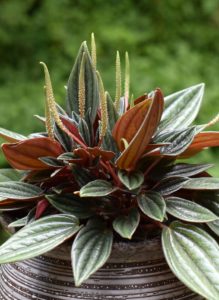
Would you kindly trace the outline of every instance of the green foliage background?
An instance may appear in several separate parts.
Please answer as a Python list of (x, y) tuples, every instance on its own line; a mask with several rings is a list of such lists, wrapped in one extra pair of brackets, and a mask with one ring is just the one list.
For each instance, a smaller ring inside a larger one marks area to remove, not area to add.
[[(137, 0), (104, 0), (0, 0), (0, 56), (1, 60), (0, 83), (0, 126), (25, 134), (42, 129), (40, 123), (32, 115), (44, 113), (43, 74), (38, 62), (43, 61), (47, 63), (51, 72), (56, 96), (58, 102), (64, 105), (65, 99), (64, 88), (80, 43), (85, 39), (89, 40), (91, 32), (95, 32), (98, 49), (98, 67), (105, 81), (105, 86), (113, 96), (114, 94), (115, 51), (119, 50), (122, 55), (128, 49), (131, 60), (131, 72), (132, 80), (131, 89), (136, 97), (159, 86), (167, 96), (167, 94), (200, 82), (206, 82), (206, 93), (200, 115), (197, 121), (203, 123), (214, 117), (219, 110), (219, 41), (219, 0), (195, 0), (191, 1), (175, 0)], [(218, 150), (214, 149), (197, 157), (196, 161), (213, 161), (216, 165), (211, 174), (219, 175)], [(3, 166), (5, 161), (1, 156), (0, 161)], [(213, 129), (219, 129), (218, 124)]]

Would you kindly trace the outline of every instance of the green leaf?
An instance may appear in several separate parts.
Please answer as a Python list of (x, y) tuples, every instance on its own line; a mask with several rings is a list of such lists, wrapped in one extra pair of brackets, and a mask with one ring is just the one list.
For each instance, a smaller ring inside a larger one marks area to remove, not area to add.
[(113, 186), (110, 182), (103, 180), (96, 180), (92, 181), (87, 184), (80, 189), (80, 197), (100, 197), (108, 195), (114, 192), (117, 188)]
[(75, 164), (72, 169), (72, 172), (77, 183), (80, 187), (82, 187), (90, 182), (94, 179), (94, 175), (90, 173), (87, 169), (83, 168), (78, 165)]
[(18, 181), (22, 178), (23, 174), (23, 172), (20, 172), (14, 169), (7, 168), (9, 169), (0, 169), (0, 182), (14, 181)]
[(195, 190), (219, 190), (219, 178), (206, 177), (202, 177), (200, 178), (193, 178), (188, 181), (183, 187), (184, 189)]
[(0, 128), (0, 137), (9, 142), (14, 142), (24, 140), (28, 138), (22, 135), (11, 131), (3, 128)]
[(5, 243), (0, 247), (0, 264), (5, 263), (9, 263), (31, 258), (38, 256), (51, 250), (61, 244), (66, 240), (73, 236), (80, 228), (77, 218), (71, 215), (65, 214), (47, 216), (38, 220), (27, 225), (15, 234)]
[(184, 152), (189, 146), (192, 142), (194, 138), (197, 133), (197, 131), (196, 127), (190, 127), (192, 128), (187, 128), (182, 131), (178, 132), (180, 133), (175, 134), (166, 141), (171, 143), (168, 145), (163, 146), (160, 148), (160, 152), (162, 155), (175, 156), (176, 156)]
[(213, 232), (219, 236), (219, 220), (216, 220), (208, 223), (207, 224)]
[(206, 208), (192, 201), (177, 197), (169, 197), (165, 199), (166, 201), (167, 212), (175, 217), (180, 219), (183, 220), (193, 222), (200, 222), (200, 223), (213, 221), (218, 219), (218, 217), (212, 212)]
[(138, 204), (143, 213), (149, 217), (158, 221), (163, 221), (165, 216), (166, 208), (166, 204), (163, 198), (160, 194), (156, 192), (150, 191), (151, 192), (147, 192), (144, 194), (140, 194), (142, 195), (138, 196)]
[(89, 128), (86, 121), (84, 119), (80, 119), (80, 121), (78, 127), (79, 132), (84, 141), (85, 141), (86, 145), (91, 146), (91, 138), (89, 130)]
[(86, 226), (80, 230), (75, 239), (73, 243), (72, 252), (72, 261), (75, 284), (77, 287), (87, 279), (100, 268), (103, 266), (109, 257), (111, 252), (113, 240), (113, 234), (111, 230), (106, 228), (104, 223), (99, 220), (91, 220)]
[(46, 165), (51, 166), (56, 168), (60, 168), (64, 166), (64, 165), (62, 161), (57, 159), (57, 158), (49, 156), (45, 157), (41, 157), (38, 159), (46, 164)]
[(165, 178), (158, 183), (153, 189), (154, 190), (162, 194), (163, 195), (168, 195), (182, 188), (184, 188), (185, 183), (189, 180), (188, 178), (179, 176), (173, 176), (171, 177)]
[(63, 213), (68, 213), (73, 215), (81, 219), (90, 217), (95, 214), (91, 211), (92, 206), (90, 202), (86, 202), (79, 197), (75, 195), (71, 194), (65, 194), (63, 195), (47, 195), (46, 197), (52, 206), (56, 208), (58, 210)]
[(0, 197), (12, 199), (29, 199), (41, 196), (43, 193), (42, 189), (40, 187), (26, 183), (21, 182), (9, 181), (7, 182), (0, 182)]
[(204, 84), (202, 83), (197, 85), (193, 86), (165, 97), (165, 109), (162, 115), (161, 122), (159, 126), (159, 132), (164, 131), (187, 128), (195, 119), (199, 111), (203, 96), (204, 92)]
[(210, 300), (219, 300), (219, 247), (215, 240), (203, 230), (193, 225), (187, 225), (177, 221), (175, 221), (168, 227), (163, 230), (162, 237), (162, 246), (167, 261), (174, 274), (186, 285), (195, 292)]
[(78, 98), (79, 82), (79, 78), (80, 68), (83, 54), (84, 52), (85, 66), (85, 100), (86, 98), (85, 105), (85, 113), (90, 107), (92, 108), (91, 115), (92, 123), (96, 119), (97, 110), (99, 106), (99, 97), (98, 84), (96, 74), (92, 64), (89, 52), (87, 47), (86, 42), (83, 42), (81, 46), (73, 68), (68, 81), (67, 90), (67, 103), (68, 113), (70, 117), (73, 111), (79, 114), (79, 103)]
[(137, 209), (132, 209), (127, 216), (120, 216), (116, 218), (113, 222), (113, 227), (116, 232), (122, 237), (124, 238), (131, 239), (139, 224), (140, 220), (140, 215)]
[(213, 164), (192, 164), (181, 163), (174, 165), (165, 175), (165, 177), (177, 176), (181, 175), (180, 176), (188, 177), (196, 175), (203, 172), (212, 167), (213, 167)]
[(61, 129), (60, 128), (55, 122), (54, 129), (54, 133), (57, 139), (61, 145), (62, 145), (66, 152), (71, 151), (72, 151), (74, 143), (73, 139)]
[(129, 190), (133, 190), (138, 188), (143, 184), (144, 180), (144, 175), (141, 171), (129, 173), (123, 170), (119, 170), (118, 175), (118, 176), (120, 180)]

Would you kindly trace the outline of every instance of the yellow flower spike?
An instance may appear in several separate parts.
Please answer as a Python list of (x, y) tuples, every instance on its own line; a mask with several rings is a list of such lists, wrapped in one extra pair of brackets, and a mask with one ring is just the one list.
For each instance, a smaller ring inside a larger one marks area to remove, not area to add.
[(125, 83), (124, 90), (125, 102), (128, 103), (129, 97), (130, 81), (130, 69), (129, 56), (127, 51), (125, 54)]
[(134, 96), (135, 95), (131, 94), (130, 101), (130, 108), (134, 107)]
[(219, 122), (219, 114), (217, 114), (216, 117), (215, 117), (209, 122), (205, 125), (205, 128), (212, 126)]
[(98, 80), (99, 87), (100, 99), (101, 117), (101, 124), (100, 137), (100, 141), (105, 135), (107, 130), (108, 118), (107, 103), (106, 98), (107, 100), (107, 92), (105, 92), (103, 82), (101, 77), (98, 71), (96, 71), (97, 76)]
[(48, 136), (49, 137), (54, 140), (55, 139), (54, 136), (53, 128), (52, 123), (52, 116), (49, 108), (49, 104), (47, 99), (46, 90), (46, 86), (44, 86), (45, 96), (46, 101), (45, 106), (45, 114), (46, 120), (45, 125), (46, 123), (46, 129)]
[[(50, 113), (50, 116), (48, 120), (51, 120), (51, 116), (52, 118), (53, 116), (54, 120), (61, 130), (62, 130), (67, 134), (70, 136), (72, 136), (70, 132), (68, 130), (63, 124), (59, 116), (59, 114), (57, 110), (55, 99), (54, 97), (52, 85), (49, 72), (47, 67), (45, 63), (44, 62), (40, 62), (41, 65), (43, 66), (45, 75), (45, 87), (47, 103), (46, 109), (47, 115), (47, 117)], [(47, 130), (51, 130), (49, 128), (49, 123), (48, 125), (47, 124), (48, 128)]]
[(95, 37), (93, 32), (91, 35), (91, 57), (94, 69), (95, 71), (96, 69), (97, 59), (96, 48)]
[(116, 58), (116, 86), (115, 103), (115, 107), (118, 112), (119, 108), (119, 107), (121, 95), (121, 67), (120, 56), (119, 51), (117, 51)]
[(78, 92), (79, 110), (81, 118), (84, 118), (85, 114), (85, 80), (85, 51), (82, 56), (81, 64), (80, 66), (79, 77), (78, 88)]

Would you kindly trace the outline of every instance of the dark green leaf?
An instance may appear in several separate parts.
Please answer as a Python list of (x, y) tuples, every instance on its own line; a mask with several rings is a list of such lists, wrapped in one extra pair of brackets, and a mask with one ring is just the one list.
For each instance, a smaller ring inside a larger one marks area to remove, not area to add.
[(139, 224), (140, 220), (140, 215), (137, 209), (132, 209), (127, 216), (120, 216), (116, 218), (113, 222), (113, 227), (116, 232), (122, 237), (124, 238), (131, 239)]
[(63, 130), (59, 128), (59, 125), (58, 127), (56, 123), (54, 127), (54, 132), (56, 137), (62, 146), (65, 150), (66, 152), (71, 151), (72, 151), (74, 143), (71, 137), (68, 137), (70, 136), (66, 134)]
[(47, 195), (46, 197), (52, 206), (54, 207), (58, 210), (63, 213), (68, 213), (73, 215), (81, 219), (90, 217), (90, 216), (94, 215), (94, 214), (91, 209), (92, 207), (91, 203), (84, 200), (77, 196), (72, 194), (66, 194), (62, 195)]
[(219, 218), (212, 212), (206, 208), (192, 201), (187, 200), (182, 198), (174, 197), (170, 197), (165, 199), (166, 200), (167, 212), (177, 218), (183, 220), (193, 222), (200, 222), (200, 223), (213, 221)]
[(138, 195), (138, 204), (143, 213), (149, 217), (158, 221), (163, 221), (164, 219), (165, 214), (166, 210), (166, 204), (163, 198), (160, 194), (156, 192), (151, 191), (140, 195), (139, 197)]
[(202, 83), (197, 85), (193, 86), (165, 97), (165, 109), (162, 116), (161, 122), (159, 126), (159, 131), (179, 129), (183, 129), (188, 127), (193, 122), (197, 115), (199, 111), (203, 96), (204, 92), (204, 84)]
[(3, 128), (0, 128), (0, 137), (9, 142), (14, 142), (24, 140), (28, 138), (22, 135), (11, 131)]
[(108, 195), (114, 192), (117, 189), (111, 183), (104, 180), (95, 180), (91, 182), (90, 182), (81, 188), (80, 193), (80, 197), (100, 197)]
[(195, 190), (219, 190), (219, 178), (203, 177), (201, 178), (193, 178), (188, 181), (183, 187), (184, 189)]
[(67, 92), (67, 103), (68, 113), (70, 117), (72, 110), (79, 114), (78, 90), (79, 84), (79, 76), (80, 68), (83, 54), (84, 52), (85, 64), (85, 97), (86, 101), (85, 106), (85, 113), (90, 107), (92, 108), (91, 115), (92, 123), (96, 119), (97, 110), (99, 106), (99, 97), (98, 84), (96, 74), (92, 64), (88, 49), (85, 41), (81, 46), (73, 68), (68, 81)]
[(39, 160), (43, 162), (47, 165), (52, 167), (56, 167), (59, 168), (64, 166), (63, 162), (62, 161), (57, 159), (58, 158), (47, 156), (49, 157), (40, 157)]
[(154, 187), (154, 190), (162, 194), (163, 195), (168, 195), (182, 188), (184, 188), (185, 184), (188, 180), (188, 178), (179, 176), (171, 176), (173, 177), (169, 177), (162, 180)]
[(22, 182), (8, 181), (9, 182), (4, 182), (0, 183), (0, 197), (12, 199), (30, 199), (36, 197), (38, 197), (43, 194), (43, 192), (41, 188), (37, 186)]
[(118, 176), (120, 180), (129, 190), (133, 190), (139, 188), (142, 184), (144, 181), (144, 174), (142, 172), (138, 171), (130, 173), (127, 172), (119, 169)]
[(100, 268), (103, 266), (109, 257), (111, 252), (113, 239), (113, 235), (112, 231), (106, 228), (103, 222), (99, 222), (99, 220), (91, 220), (85, 227), (80, 230), (75, 239), (73, 243), (72, 252), (72, 262), (74, 275), (75, 285), (78, 286), (82, 283), (87, 279)]
[(118, 114), (114, 104), (108, 92), (107, 93), (107, 99), (106, 97), (107, 103), (107, 108), (109, 117), (108, 121), (109, 123), (109, 127), (112, 132), (112, 128), (113, 129), (115, 124), (119, 117), (119, 114)]
[(74, 154), (72, 153), (74, 152), (67, 152), (65, 153), (64, 153), (59, 156), (58, 157), (57, 159), (59, 160), (68, 161), (76, 158)]
[(91, 144), (91, 140), (90, 131), (88, 126), (85, 120), (84, 119), (80, 119), (80, 121), (78, 127), (79, 132), (84, 141), (85, 141), (86, 145), (91, 146), (92, 146)]
[(61, 244), (66, 240), (75, 234), (80, 228), (77, 218), (71, 215), (63, 214), (58, 215), (47, 216), (29, 224), (23, 228), (15, 234), (6, 242), (0, 247), (0, 263), (6, 263), (18, 261), (35, 257), (51, 250)]
[(82, 187), (90, 182), (94, 179), (94, 177), (88, 170), (77, 165), (76, 165), (74, 166), (73, 167), (72, 172), (76, 181), (80, 187)]
[(176, 221), (171, 224), (169, 228), (167, 227), (163, 230), (162, 237), (162, 244), (164, 253), (167, 261), (171, 269), (180, 280), (192, 290), (207, 299), (214, 300), (219, 300), (219, 247), (215, 240), (203, 230), (193, 225), (187, 225)]

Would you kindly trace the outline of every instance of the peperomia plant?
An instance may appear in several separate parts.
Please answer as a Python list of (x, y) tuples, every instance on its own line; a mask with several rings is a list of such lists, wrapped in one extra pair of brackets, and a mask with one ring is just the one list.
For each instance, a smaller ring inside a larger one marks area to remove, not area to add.
[(161, 90), (157, 89), (134, 100), (129, 94), (129, 61), (127, 52), (125, 58), (125, 87), (123, 92), (121, 86), (121, 69), (119, 52), (116, 58), (116, 90), (114, 102), (104, 87), (101, 76), (96, 67), (96, 47), (93, 35), (90, 53), (85, 42), (81, 46), (67, 84), (67, 108), (66, 112), (56, 103), (48, 70), (44, 63), (46, 104), (45, 117), (36, 116), (45, 126), (45, 132), (31, 134), (28, 137), (0, 128), (0, 136), (7, 141), (2, 147), (3, 153), (13, 169), (1, 169), (0, 174), (0, 211), (17, 217), (9, 227), (23, 227), (0, 247), (0, 263), (8, 263), (31, 258), (49, 251), (68, 240), (72, 245), (71, 255), (75, 285), (79, 286), (104, 264), (110, 256), (113, 242), (137, 241), (162, 234), (162, 247), (168, 264), (177, 277), (192, 290), (206, 298), (214, 300), (219, 299), (219, 247), (216, 241), (219, 230), (219, 179), (211, 177), (207, 171), (213, 165), (181, 163), (180, 159), (189, 158), (208, 147), (219, 146), (219, 132), (206, 131), (210, 126), (218, 121), (218, 116), (205, 125), (191, 125), (199, 112), (205, 85), (199, 84), (170, 95), (164, 98)]

